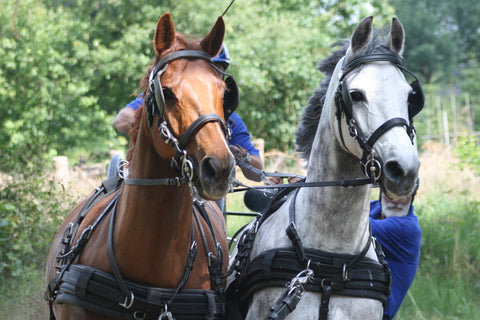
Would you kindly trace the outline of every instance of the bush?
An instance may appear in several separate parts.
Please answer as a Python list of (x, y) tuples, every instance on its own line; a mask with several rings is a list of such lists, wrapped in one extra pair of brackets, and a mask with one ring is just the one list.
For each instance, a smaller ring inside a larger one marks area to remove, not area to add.
[(58, 226), (64, 218), (64, 214), (69, 203), (67, 196), (58, 182), (38, 176), (16, 176), (6, 187), (0, 190), (0, 291), (6, 292), (16, 288), (28, 275), (37, 270), (44, 270), (47, 253), (51, 242)]
[(477, 140), (475, 136), (467, 136), (459, 138), (455, 152), (459, 159), (461, 160), (460, 165), (464, 167), (469, 166), (473, 167), (477, 174), (480, 174), (480, 146), (477, 144)]

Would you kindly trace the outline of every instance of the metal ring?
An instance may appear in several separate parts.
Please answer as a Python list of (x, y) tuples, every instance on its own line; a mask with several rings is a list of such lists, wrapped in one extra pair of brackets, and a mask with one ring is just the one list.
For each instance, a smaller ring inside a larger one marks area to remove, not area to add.
[(382, 167), (380, 161), (374, 157), (370, 157), (363, 165), (365, 174), (370, 178), (373, 179), (373, 182), (377, 182), (380, 179), (382, 171)]
[(134, 296), (133, 291), (130, 291), (130, 302), (127, 304), (128, 299), (129, 297), (127, 296), (126, 295), (125, 299), (123, 303), (118, 303), (118, 304), (126, 309), (127, 309), (131, 308), (134, 302), (135, 297)]
[(138, 319), (144, 319), (146, 317), (146, 313), (143, 311), (135, 311), (133, 315), (134, 319), (137, 319), (139, 314), (142, 313), (142, 316)]

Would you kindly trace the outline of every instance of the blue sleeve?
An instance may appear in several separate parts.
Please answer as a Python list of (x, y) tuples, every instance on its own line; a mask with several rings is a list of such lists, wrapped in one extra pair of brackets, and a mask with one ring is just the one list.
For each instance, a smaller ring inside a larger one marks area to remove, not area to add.
[(139, 97), (136, 98), (125, 106), (125, 108), (131, 108), (136, 111), (139, 108), (144, 104), (143, 96), (143, 92)]
[[(377, 238), (381, 245), (390, 269), (392, 278), (392, 293), (388, 300), (385, 314), (392, 319), (400, 307), (407, 292), (413, 281), (419, 264), (421, 240), (422, 232), (417, 217), (413, 212), (413, 205), (406, 217), (390, 217), (382, 220), (378, 220), (374, 218), (371, 211), (370, 220), (373, 235)], [(370, 207), (379, 209), (379, 203), (375, 206)]]
[(248, 153), (253, 155), (260, 156), (259, 150), (254, 147), (252, 143), (250, 138), (251, 138), (249, 133), (242, 119), (234, 112), (230, 116), (229, 120), (231, 121), (232, 136), (228, 144), (235, 145), (239, 145), (248, 151)]

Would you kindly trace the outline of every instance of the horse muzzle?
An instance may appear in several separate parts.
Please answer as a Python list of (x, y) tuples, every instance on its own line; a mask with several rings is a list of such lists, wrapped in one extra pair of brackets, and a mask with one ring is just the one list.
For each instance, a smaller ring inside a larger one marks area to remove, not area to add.
[(412, 193), (416, 185), (420, 163), (420, 161), (416, 158), (407, 163), (398, 159), (390, 159), (385, 161), (383, 169), (383, 176), (380, 182), (382, 189), (390, 199), (397, 200), (406, 197)]
[(218, 200), (224, 197), (228, 192), (234, 176), (235, 162), (232, 155), (229, 155), (223, 159), (216, 156), (205, 156), (199, 163), (199, 167), (196, 184), (199, 193), (201, 197), (210, 200)]

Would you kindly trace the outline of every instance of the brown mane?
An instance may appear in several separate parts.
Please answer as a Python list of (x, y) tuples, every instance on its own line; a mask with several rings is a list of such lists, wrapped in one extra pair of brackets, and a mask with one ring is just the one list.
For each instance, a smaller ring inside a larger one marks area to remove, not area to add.
[[(148, 88), (149, 75), (155, 66), (160, 60), (161, 58), (170, 53), (175, 52), (181, 50), (201, 50), (200, 41), (199, 39), (187, 39), (187, 36), (177, 32), (175, 44), (170, 48), (161, 53), (161, 55), (156, 54), (155, 58), (153, 59), (151, 64), (147, 66), (146, 71), (139, 84), (140, 88), (145, 98)], [(133, 128), (129, 131), (129, 148), (127, 154), (126, 161), (131, 161), (135, 145), (139, 130), (141, 117), (143, 113), (144, 105), (142, 105), (136, 112), (135, 116), (135, 120)]]

